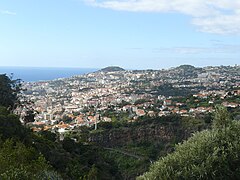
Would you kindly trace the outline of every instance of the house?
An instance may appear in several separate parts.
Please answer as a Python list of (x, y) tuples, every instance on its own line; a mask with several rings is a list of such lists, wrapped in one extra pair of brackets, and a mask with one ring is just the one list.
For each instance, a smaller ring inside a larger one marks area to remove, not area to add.
[(43, 129), (43, 131), (47, 131), (53, 127), (49, 126), (44, 126)]
[(142, 116), (146, 115), (145, 111), (141, 109), (137, 109), (136, 112), (137, 117), (138, 116)]
[(157, 114), (153, 111), (149, 111), (148, 114), (148, 116), (153, 117), (157, 116), (155, 115)]
[(231, 103), (227, 102), (223, 102), (222, 105), (226, 107), (236, 108), (238, 105), (237, 103), (233, 103), (229, 102)]
[(43, 129), (41, 128), (34, 127), (30, 129), (34, 132), (39, 132)]
[(111, 122), (112, 121), (111, 118), (107, 117), (103, 117), (103, 121), (106, 122)]
[(163, 104), (166, 106), (170, 106), (172, 104), (172, 100), (164, 100)]
[(77, 124), (83, 124), (85, 122), (82, 115), (80, 115), (76, 117), (75, 122)]
[(164, 116), (166, 116), (170, 114), (170, 111), (160, 111), (158, 114), (159, 117)]
[(123, 111), (127, 112), (125, 111), (130, 111), (131, 109), (131, 105), (125, 105), (127, 106), (123, 106), (122, 110), (123, 108)]
[(186, 110), (182, 110), (178, 113), (183, 114), (187, 114), (189, 112)]

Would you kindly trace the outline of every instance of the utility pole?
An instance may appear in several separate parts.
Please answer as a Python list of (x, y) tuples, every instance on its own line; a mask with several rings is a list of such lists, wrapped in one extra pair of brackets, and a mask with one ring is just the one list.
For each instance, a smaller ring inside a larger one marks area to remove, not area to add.
[(97, 119), (96, 117), (95, 124), (95, 130), (97, 130)]
[(98, 114), (94, 117), (96, 117), (95, 122), (95, 130), (97, 130), (97, 123), (99, 119), (100, 121), (100, 114)]

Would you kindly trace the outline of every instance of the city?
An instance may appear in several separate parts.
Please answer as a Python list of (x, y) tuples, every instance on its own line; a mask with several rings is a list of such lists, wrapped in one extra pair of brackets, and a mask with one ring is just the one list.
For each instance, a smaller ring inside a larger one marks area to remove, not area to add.
[(34, 102), (33, 109), (37, 112), (34, 122), (28, 123), (34, 131), (48, 130), (54, 132), (62, 133), (75, 129), (80, 126), (97, 126), (96, 124), (100, 122), (107, 122), (116, 121), (118, 116), (129, 122), (135, 121), (142, 117), (146, 117), (167, 116), (172, 114), (176, 114), (182, 116), (196, 116), (213, 112), (215, 105), (220, 104), (228, 108), (239, 110), (240, 104), (240, 66), (226, 66), (198, 68), (188, 65), (183, 65), (178, 67), (164, 70), (127, 70), (117, 67), (109, 67), (96, 72), (63, 79), (57, 79), (52, 81), (36, 82), (32, 83), (28, 82), (24, 84), (25, 92), (25, 98)]
[(240, 5), (240, 0), (68, 0), (43, 0), (39, 1), (21, 0), (1, 0), (0, 5), (0, 153), (0, 180), (151, 180), (240, 180)]

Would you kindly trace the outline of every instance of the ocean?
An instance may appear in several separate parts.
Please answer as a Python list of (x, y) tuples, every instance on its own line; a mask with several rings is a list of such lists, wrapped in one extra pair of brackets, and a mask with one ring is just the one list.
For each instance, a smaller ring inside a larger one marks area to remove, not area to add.
[(80, 75), (97, 71), (99, 69), (83, 68), (58, 68), (36, 67), (0, 67), (0, 74), (6, 74), (10, 76), (12, 72), (13, 74), (13, 79), (20, 79), (26, 82), (33, 82), (40, 81), (51, 80), (59, 78), (65, 78), (70, 77), (76, 75)]

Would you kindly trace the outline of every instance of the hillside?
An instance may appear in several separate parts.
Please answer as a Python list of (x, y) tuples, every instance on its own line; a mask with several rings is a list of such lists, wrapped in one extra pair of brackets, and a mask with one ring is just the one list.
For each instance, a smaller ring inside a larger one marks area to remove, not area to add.
[(133, 123), (116, 123), (112, 122), (112, 123), (103, 122), (98, 124), (98, 130), (90, 129), (81, 129), (81, 133), (77, 131), (71, 133), (70, 137), (86, 143), (98, 146), (101, 150), (102, 157), (109, 160), (113, 166), (117, 167), (117, 170), (123, 179), (130, 180), (134, 179), (148, 169), (152, 162), (156, 161), (160, 157), (168, 153), (173, 151), (175, 144), (181, 142), (191, 136), (191, 133), (207, 128), (208, 124), (205, 123), (203, 119), (184, 118), (179, 116), (167, 116), (169, 117), (153, 118), (145, 118)]
[(240, 132), (239, 134), (240, 125), (239, 121), (233, 121), (225, 108), (218, 106), (217, 107), (212, 129), (204, 131), (197, 133), (186, 141), (181, 144), (177, 145), (174, 152), (167, 155), (156, 162), (152, 165), (149, 171), (142, 176), (137, 179), (141, 180), (162, 179), (205, 179), (239, 179), (240, 169), (240, 152)]
[(126, 70), (122, 68), (117, 66), (109, 66), (107, 67), (106, 67), (100, 70), (100, 71), (105, 72), (111, 72), (120, 71), (124, 71)]

